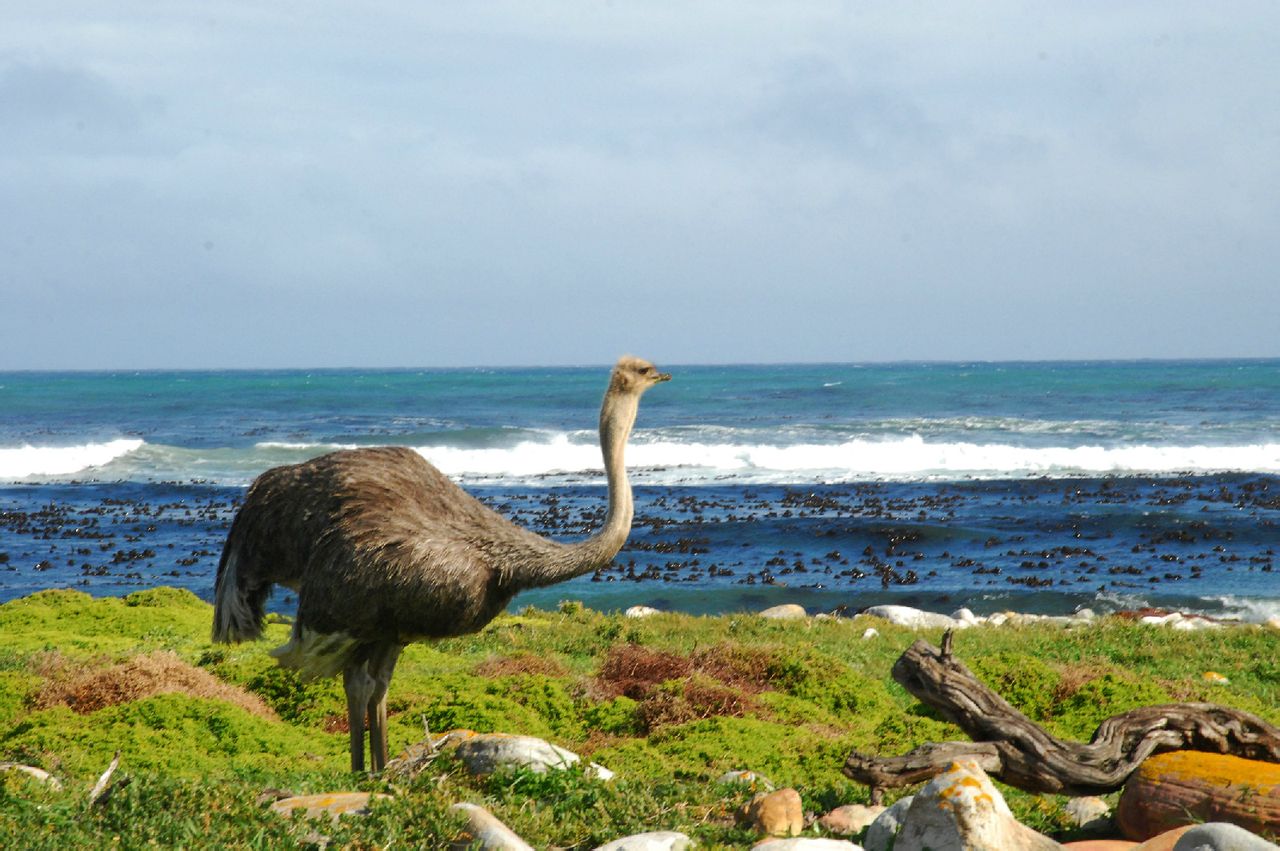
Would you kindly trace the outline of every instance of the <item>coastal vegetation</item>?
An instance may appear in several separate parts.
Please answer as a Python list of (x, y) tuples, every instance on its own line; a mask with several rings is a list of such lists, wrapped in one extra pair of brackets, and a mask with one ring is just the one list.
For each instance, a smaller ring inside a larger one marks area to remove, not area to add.
[[(521, 770), (474, 778), (446, 751), (413, 780), (394, 782), (347, 772), (346, 702), (337, 679), (304, 683), (269, 659), (261, 645), (213, 646), (208, 641), (211, 607), (186, 591), (158, 587), (121, 598), (93, 598), (76, 590), (47, 591), (0, 605), (0, 760), (43, 768), (63, 783), (61, 791), (19, 772), (0, 773), (0, 847), (213, 846), (280, 847), (321, 832), (337, 847), (444, 846), (464, 821), (448, 807), (459, 800), (481, 804), (536, 847), (590, 848), (626, 834), (655, 829), (681, 830), (706, 847), (746, 847), (754, 838), (732, 815), (752, 795), (749, 788), (716, 782), (727, 771), (746, 769), (798, 790), (807, 812), (867, 801), (868, 790), (845, 777), (839, 768), (850, 750), (897, 754), (926, 742), (963, 738), (963, 733), (909, 696), (889, 675), (894, 661), (919, 636), (937, 643), (941, 631), (915, 631), (863, 617), (778, 621), (747, 614), (700, 617), (666, 613), (636, 620), (571, 604), (501, 616), (479, 633), (406, 649), (389, 704), (391, 753), (451, 728), (539, 736), (616, 773), (607, 783), (576, 767), (540, 775)], [(1101, 719), (1138, 706), (1173, 701), (1209, 701), (1239, 708), (1280, 724), (1280, 633), (1256, 626), (1179, 632), (1113, 617), (1071, 627), (1051, 624), (980, 626), (956, 634), (955, 648), (980, 678), (1055, 736), (1087, 740)], [(364, 817), (310, 823), (268, 811), (276, 789), (302, 793), (359, 790), (387, 793)], [(1071, 835), (1063, 798), (1001, 788), (1020, 821), (1059, 838)], [(121, 756), (115, 790), (96, 806), (85, 795), (117, 751)], [(273, 646), (287, 640), (286, 619), (274, 618), (266, 633)], [(872, 623), (880, 634), (862, 638)]]

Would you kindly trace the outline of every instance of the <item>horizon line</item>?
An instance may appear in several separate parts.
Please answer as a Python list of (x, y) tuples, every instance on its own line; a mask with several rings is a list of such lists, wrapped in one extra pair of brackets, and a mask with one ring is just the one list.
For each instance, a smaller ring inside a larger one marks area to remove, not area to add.
[[(1280, 361), (1280, 355), (1265, 356), (1021, 358), (999, 359), (975, 358), (940, 359), (832, 360), (797, 361), (663, 361), (661, 365), (675, 368), (692, 367), (771, 367), (838, 366), (849, 367), (1003, 365), (1072, 364), (1152, 364), (1235, 363)], [(533, 369), (583, 369), (609, 367), (613, 362), (574, 362), (537, 364), (405, 365), (396, 366), (376, 365), (337, 365), (236, 367), (214, 366), (150, 366), (58, 367), (0, 368), (0, 374), (43, 374), (144, 372), (157, 373), (245, 372), (287, 372), (422, 371), (528, 370)]]

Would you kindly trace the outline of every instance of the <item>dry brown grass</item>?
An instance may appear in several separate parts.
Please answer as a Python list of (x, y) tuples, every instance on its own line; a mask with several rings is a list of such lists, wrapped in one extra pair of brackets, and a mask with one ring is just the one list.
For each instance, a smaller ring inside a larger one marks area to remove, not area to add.
[(491, 657), (472, 668), (475, 675), (490, 678), (528, 674), (544, 675), (549, 677), (558, 678), (569, 676), (567, 671), (556, 659), (525, 653), (513, 656)]
[(229, 702), (261, 717), (275, 719), (277, 715), (257, 697), (237, 687), (223, 682), (207, 672), (185, 662), (172, 652), (162, 651), (134, 657), (128, 661), (106, 667), (71, 668), (64, 665), (49, 665), (51, 676), (33, 700), (35, 708), (46, 708), (63, 703), (79, 714), (88, 714), (104, 708), (160, 694), (177, 693)]
[(626, 643), (610, 649), (594, 681), (593, 693), (603, 698), (625, 695), (639, 702), (637, 713), (645, 729), (715, 716), (741, 717), (759, 708), (751, 696), (772, 687), (770, 679), (774, 658), (768, 651), (723, 645), (699, 651), (687, 656)]

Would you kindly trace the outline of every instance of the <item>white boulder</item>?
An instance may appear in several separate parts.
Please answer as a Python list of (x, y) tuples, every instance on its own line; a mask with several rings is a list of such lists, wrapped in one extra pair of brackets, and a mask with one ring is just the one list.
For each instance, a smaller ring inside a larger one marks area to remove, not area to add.
[(1013, 816), (1002, 796), (975, 761), (957, 761), (945, 772), (935, 777), (917, 794), (905, 816), (893, 846), (894, 851), (1036, 851), (1055, 851), (1062, 847), (1059, 843), (1019, 823)]
[(685, 834), (674, 831), (654, 831), (629, 836), (618, 839), (597, 847), (594, 851), (682, 851), (693, 846), (692, 840)]

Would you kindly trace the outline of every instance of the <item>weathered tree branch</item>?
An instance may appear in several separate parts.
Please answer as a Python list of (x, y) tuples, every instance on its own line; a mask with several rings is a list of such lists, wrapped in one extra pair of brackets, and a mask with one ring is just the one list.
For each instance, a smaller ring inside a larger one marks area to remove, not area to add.
[(853, 752), (842, 769), (847, 776), (870, 786), (875, 800), (884, 790), (930, 779), (958, 759), (978, 760), (984, 771), (1006, 783), (1028, 791), (1082, 795), (1103, 793), (1119, 788), (1143, 760), (1155, 753), (1180, 749), (1206, 751), (1280, 763), (1280, 729), (1242, 710), (1205, 703), (1186, 703), (1142, 707), (1104, 720), (1088, 743), (1063, 741), (1047, 733), (979, 680), (951, 654), (951, 632), (946, 633), (941, 651), (921, 639), (906, 650), (894, 665), (892, 676), (909, 692), (959, 726), (974, 742), (931, 743), (898, 757), (880, 757)]

